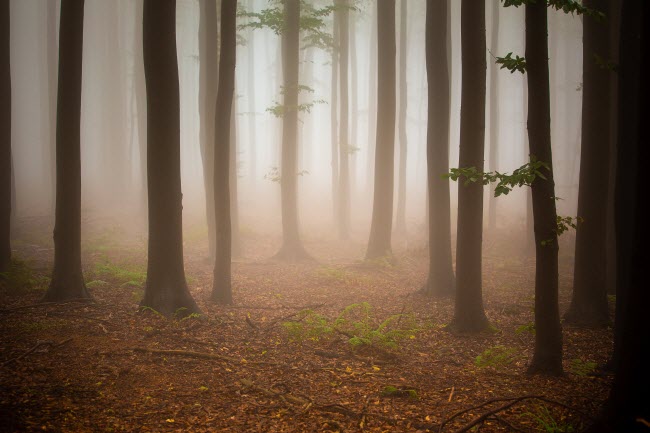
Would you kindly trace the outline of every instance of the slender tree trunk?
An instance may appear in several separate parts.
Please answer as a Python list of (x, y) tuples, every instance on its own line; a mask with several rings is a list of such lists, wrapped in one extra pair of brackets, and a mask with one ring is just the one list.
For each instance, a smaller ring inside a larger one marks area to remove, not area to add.
[[(535, 240), (534, 223), (532, 199), (532, 192), (527, 190), (526, 195), (525, 226), (525, 240), (524, 253), (530, 258), (535, 252)], [(528, 116), (528, 90), (527, 77), (524, 76), (522, 93), (523, 97), (523, 107), (525, 118)], [(525, 145), (526, 152), (529, 153), (529, 147), (528, 132), (526, 128), (524, 131), (523, 138)]]
[(10, 0), (0, 0), (0, 47), (0, 273), (9, 270), (11, 259), (10, 230), (11, 225), (12, 195), (12, 168), (11, 141), (11, 95), (10, 48)]
[(367, 182), (366, 188), (368, 196), (373, 194), (375, 175), (374, 167), (375, 167), (375, 149), (377, 125), (377, 93), (378, 63), (377, 59), (378, 55), (378, 49), (377, 8), (372, 6), (371, 23), (371, 33), (369, 47), (369, 86), (368, 90), (369, 94), (368, 110), (367, 114), (368, 120), (367, 155), (367, 165), (366, 170)]
[(182, 231), (182, 202), (180, 156), (180, 102), (176, 44), (176, 0), (144, 0), (143, 47), (147, 97), (147, 164), (149, 229), (147, 278), (144, 297), (140, 305), (150, 307), (166, 315), (179, 313), (183, 315), (199, 311), (188, 289), (184, 273)]
[(359, 148), (358, 135), (358, 127), (357, 123), (358, 117), (358, 73), (357, 60), (356, 37), (356, 25), (357, 15), (355, 9), (350, 10), (349, 44), (350, 72), (350, 139), (350, 201), (354, 203), (354, 197), (357, 190), (358, 152)]
[(230, 196), (231, 230), (231, 246), (232, 256), (236, 257), (240, 256), (242, 252), (239, 216), (239, 207), (238, 196), (239, 198), (238, 175), (238, 133), (237, 112), (236, 83), (233, 91), (232, 104), (230, 120), (230, 152), (229, 156), (230, 162), (229, 168)]
[[(495, 62), (490, 62), (490, 105), (489, 109), (490, 117), (490, 136), (489, 159), (489, 168), (491, 172), (499, 169), (498, 164), (499, 155), (498, 151), (499, 147), (498, 142), (500, 137), (499, 134), (499, 74), (497, 66)], [(499, 12), (501, 8), (501, 2), (498, 0), (492, 0), (492, 13), (490, 49), (492, 53), (499, 53)], [(488, 226), (489, 230), (495, 230), (497, 217), (497, 201), (494, 192), (496, 185), (492, 184), (490, 188), (490, 192), (488, 204)]]
[(56, 153), (56, 209), (54, 235), (55, 257), (51, 283), (43, 300), (53, 302), (74, 299), (91, 299), (84, 283), (81, 262), (81, 169), (80, 138), (83, 36), (84, 0), (62, 0), (59, 43), (59, 58)]
[(206, 196), (206, 216), (208, 229), (209, 249), (210, 260), (214, 260), (216, 247), (215, 221), (214, 182), (215, 104), (217, 96), (217, 85), (219, 77), (219, 66), (218, 62), (219, 50), (219, 36), (216, 0), (201, 0), (200, 6), (199, 39), (200, 64), (199, 75), (200, 88), (199, 99), (200, 103), (199, 112), (201, 120), (200, 125), (201, 148), (204, 176), (204, 184)]
[(349, 159), (350, 151), (349, 128), (349, 81), (348, 77), (349, 63), (349, 0), (335, 0), (338, 7), (336, 13), (339, 17), (339, 53), (340, 87), (340, 126), (338, 138), (340, 163), (338, 198), (339, 204), (338, 226), (339, 238), (345, 240), (349, 239), (350, 233), (350, 176)]
[[(254, 47), (254, 30), (250, 29), (248, 36), (248, 43), (246, 48), (248, 56), (248, 75), (247, 79), (248, 105), (248, 120), (249, 148), (248, 164), (249, 172), (249, 181), (254, 193), (257, 182), (257, 137), (256, 100), (256, 90), (255, 57), (256, 53)], [(255, 0), (249, 0), (248, 4), (249, 12), (254, 10)]]
[[(461, 116), (459, 167), (474, 167), (481, 172), (484, 167), (485, 113), (486, 91), (486, 65), (485, 2), (476, 2), (472, 0), (462, 0), (461, 15), (462, 74)], [(462, 181), (458, 189), (458, 211), (456, 265), (457, 269), (455, 315), (451, 327), (461, 332), (476, 332), (486, 329), (489, 325), (484, 312), (482, 296), (482, 242), (483, 220), (483, 187), (479, 182), (464, 186)]]
[(395, 22), (395, 0), (383, 0), (377, 4), (378, 48), (378, 89), (376, 146), (375, 159), (375, 178), (372, 221), (366, 259), (375, 259), (392, 254), (391, 247), (392, 218), (393, 212), (394, 168), (395, 121), (396, 91), (396, 45)]
[[(609, 47), (608, 22), (598, 22), (590, 17), (584, 17), (583, 22), (583, 59), (582, 139), (580, 163), (580, 179), (578, 201), (578, 216), (584, 218), (584, 222), (577, 226), (576, 240), (573, 296), (570, 306), (564, 317), (566, 322), (590, 326), (606, 326), (609, 322), (606, 281), (607, 247), (607, 216), (608, 206), (602, 204), (607, 202), (609, 180), (610, 126), (610, 71), (597, 64), (594, 58), (610, 59)], [(585, 6), (598, 10), (609, 16), (609, 0), (585, 0)]]
[(650, 356), (650, 322), (647, 317), (647, 307), (650, 302), (650, 293), (647, 289), (647, 264), (650, 259), (647, 246), (650, 241), (650, 234), (644, 209), (647, 201), (647, 181), (644, 174), (649, 156), (648, 147), (650, 136), (645, 123), (649, 113), (650, 87), (644, 74), (650, 65), (647, 31), (647, 23), (650, 18), (650, 6), (646, 1), (632, 0), (623, 2), (620, 49), (619, 86), (620, 100), (626, 102), (619, 105), (619, 129), (617, 155), (616, 204), (616, 233), (619, 249), (617, 264), (617, 279), (618, 285), (615, 342), (615, 349), (620, 355), (615, 377), (609, 396), (598, 419), (587, 431), (591, 433), (647, 432), (648, 428), (644, 423), (650, 420), (650, 370), (646, 367)]
[(428, 88), (427, 166), (428, 198), (429, 260), (429, 276), (423, 290), (425, 294), (432, 296), (444, 296), (453, 293), (455, 284), (452, 261), (451, 236), (450, 199), (449, 181), (441, 178), (441, 174), (449, 171), (450, 96), (450, 84), (447, 37), (450, 30), (447, 25), (448, 0), (428, 0), (426, 14), (426, 53)]
[(298, 121), (299, 43), (300, 0), (285, 0), (284, 9), (284, 26), (282, 51), (284, 82), (284, 99), (283, 104), (285, 108), (283, 123), (281, 159), (281, 191), (282, 213), (283, 245), (275, 258), (293, 261), (309, 258), (300, 240), (297, 198), (297, 144)]
[(56, 173), (55, 155), (56, 153), (56, 130), (57, 78), (58, 58), (57, 31), (58, 14), (57, 16), (57, 1), (51, 0), (46, 3), (47, 11), (47, 60), (48, 82), (48, 109), (49, 131), (49, 142), (50, 156), (49, 165), (50, 169), (49, 176), (51, 192), (51, 207), (52, 215), (55, 215)]
[(233, 112), (233, 98), (235, 87), (236, 44), (236, 0), (222, 0), (221, 19), (221, 46), (219, 64), (219, 81), (215, 114), (214, 171), (214, 196), (216, 224), (216, 253), (214, 271), (214, 282), (212, 294), (212, 300), (221, 304), (232, 304), (231, 273), (232, 238), (231, 225), (231, 195), (230, 174), (232, 169), (236, 174), (236, 167), (230, 167), (231, 159), (231, 147), (232, 139), (231, 132)]
[(526, 5), (526, 53), (529, 103), (528, 104), (528, 125), (530, 154), (548, 165), (548, 170), (542, 170), (546, 179), (537, 177), (531, 186), (535, 231), (536, 264), (535, 283), (535, 347), (533, 359), (527, 372), (557, 375), (562, 374), (562, 332), (560, 322), (558, 300), (558, 247), (552, 153), (551, 148), (549, 72), (548, 64), (547, 9), (546, 2)]
[(339, 113), (338, 109), (339, 103), (338, 99), (339, 95), (339, 55), (340, 25), (339, 23), (340, 17), (339, 13), (334, 13), (333, 30), (332, 64), (331, 87), (331, 105), (330, 110), (331, 119), (330, 123), (331, 127), (331, 171), (332, 193), (333, 219), (336, 223), (339, 218), (339, 208), (340, 204), (339, 195), (339, 121)]
[(408, 96), (407, 87), (407, 53), (408, 49), (407, 40), (407, 15), (408, 13), (407, 0), (400, 0), (400, 20), (399, 43), (399, 100), (398, 123), (399, 149), (399, 167), (398, 190), (396, 218), (396, 232), (405, 235), (406, 233), (406, 190), (407, 150), (408, 150), (406, 121)]
[(142, 46), (143, 34), (142, 26), (143, 20), (143, 8), (144, 0), (136, 0), (135, 5), (135, 18), (134, 41), (134, 86), (136, 113), (138, 147), (140, 167), (140, 184), (139, 199), (142, 213), (146, 214), (147, 192), (147, 160), (146, 156), (147, 148), (147, 134), (146, 89)]

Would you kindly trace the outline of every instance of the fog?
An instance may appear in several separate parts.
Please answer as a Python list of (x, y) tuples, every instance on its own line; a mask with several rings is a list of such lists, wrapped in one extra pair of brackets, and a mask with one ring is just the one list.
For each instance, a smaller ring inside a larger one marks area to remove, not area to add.
[[(87, 0), (85, 9), (82, 114), (82, 207), (85, 215), (108, 216), (125, 225), (134, 222), (138, 229), (146, 233), (146, 201), (143, 151), (146, 147), (137, 114), (146, 108), (137, 99), (137, 78), (142, 72), (140, 29), (136, 0)], [(52, 82), (47, 64), (48, 50), (56, 46), (56, 32), (48, 27), (48, 2), (44, 0), (15, 0), (11, 2), (11, 60), (13, 92), (12, 141), (15, 182), (15, 214), (18, 218), (40, 216), (51, 220), (53, 205), (53, 127), (50, 120)], [(240, 29), (236, 73), (236, 116), (238, 199), (242, 230), (273, 233), (281, 231), (279, 184), (269, 179), (278, 167), (282, 122), (266, 109), (281, 101), (280, 37), (267, 29)], [(301, 94), (304, 103), (315, 101), (310, 113), (300, 112), (299, 141), (299, 210), (303, 235), (319, 234), (335, 236), (331, 180), (331, 53), (321, 48), (301, 48), (300, 83), (312, 87), (313, 93)], [(581, 82), (581, 18), (549, 10), (553, 152), (559, 215), (575, 215), (579, 169)], [(352, 237), (367, 240), (372, 202), (372, 177), (376, 98), (372, 96), (376, 65), (373, 2), (360, 2), (351, 16), (355, 43), (351, 50), (357, 70), (350, 72), (351, 128), (350, 145), (359, 149), (351, 157)], [(205, 196), (200, 142), (199, 89), (199, 1), (181, 0), (177, 1), (177, 42), (181, 105), (181, 155), (184, 225), (205, 225)], [(425, 243), (427, 84), (424, 58), (425, 0), (408, 1), (407, 32), (407, 130), (408, 142), (406, 203), (407, 243), (395, 238), (396, 245)], [(525, 123), (525, 75), (496, 69), (493, 58), (511, 52), (524, 55), (523, 9), (501, 7), (498, 50), (485, 52), (488, 60), (488, 99), (498, 98), (498, 161), (496, 167), (489, 167), (490, 111), (486, 117), (486, 170), (511, 171), (525, 162), (528, 156)], [(452, 2), (452, 87), (450, 167), (458, 167), (460, 100), (460, 2)], [(497, 229), (524, 228), (527, 187), (497, 199)], [(265, 0), (242, 1), (239, 7), (256, 13), (269, 6)], [(490, 74), (498, 74), (499, 94), (491, 94)], [(452, 182), (452, 221), (455, 225), (457, 186)], [(487, 45), (494, 29), (490, 28), (492, 8), (487, 2)], [(396, 179), (399, 162), (399, 144), (396, 140)], [(331, 33), (332, 17), (325, 18), (329, 28), (323, 31)], [(245, 24), (248, 18), (239, 17), (239, 24)], [(485, 212), (490, 189), (486, 188)]]

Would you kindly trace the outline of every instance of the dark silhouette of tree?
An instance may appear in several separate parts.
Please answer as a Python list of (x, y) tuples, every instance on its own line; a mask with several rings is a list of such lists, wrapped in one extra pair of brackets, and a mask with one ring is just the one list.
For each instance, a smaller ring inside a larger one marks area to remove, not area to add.
[(647, 289), (648, 242), (650, 242), (650, 231), (645, 217), (644, 206), (647, 201), (647, 182), (643, 174), (649, 157), (648, 146), (650, 135), (645, 124), (650, 108), (650, 87), (645, 76), (650, 60), (646, 24), (650, 18), (650, 4), (641, 0), (625, 0), (623, 4), (621, 27), (619, 81), (620, 100), (625, 102), (619, 105), (619, 118), (616, 181), (616, 242), (619, 247), (617, 259), (617, 280), (618, 284), (616, 312), (615, 352), (619, 353), (616, 375), (609, 396), (598, 419), (587, 431), (591, 433), (638, 432), (648, 432), (647, 422), (650, 418), (650, 371), (647, 364), (650, 357), (650, 322), (647, 317), (647, 307), (650, 302), (650, 293)]
[(4, 272), (9, 268), (11, 259), (10, 233), (12, 201), (12, 167), (11, 144), (11, 84), (10, 61), (10, 0), (0, 0), (0, 44), (0, 272)]
[[(462, 78), (460, 148), (459, 163), (460, 168), (473, 167), (482, 172), (484, 165), (485, 114), (486, 92), (486, 64), (485, 3), (471, 0), (462, 0), (461, 13)], [(456, 292), (455, 313), (451, 327), (462, 332), (476, 332), (486, 329), (489, 325), (484, 312), (482, 296), (482, 242), (483, 220), (483, 186), (479, 183), (472, 183), (468, 185), (461, 184), (458, 189), (458, 208), (456, 270)]]
[[(607, 260), (607, 215), (608, 211), (607, 200), (609, 183), (610, 127), (610, 70), (603, 65), (610, 60), (608, 27), (610, 21), (600, 20), (588, 16), (583, 18), (583, 59), (582, 137), (578, 202), (578, 215), (585, 221), (577, 226), (576, 233), (575, 260), (573, 294), (571, 304), (564, 317), (566, 322), (592, 326), (605, 326), (609, 321), (606, 280)], [(585, 0), (583, 5), (609, 15), (609, 4), (611, 0)]]
[(59, 42), (59, 60), (56, 141), (56, 205), (54, 235), (54, 267), (51, 282), (43, 300), (54, 302), (75, 299), (91, 299), (90, 295), (86, 288), (83, 277), (81, 261), (81, 171), (80, 138), (82, 79), (84, 0), (62, 0), (61, 7)]
[(231, 225), (231, 252), (232, 256), (237, 257), (241, 255), (242, 251), (239, 217), (238, 184), (238, 158), (237, 111), (237, 97), (232, 97), (232, 106), (230, 120), (230, 132), (229, 173), (230, 203)]
[(236, 43), (236, 16), (237, 0), (222, 0), (221, 8), (221, 46), (219, 64), (219, 81), (215, 114), (214, 171), (214, 188), (216, 249), (213, 287), (211, 299), (221, 304), (232, 304), (231, 275), (231, 250), (232, 236), (231, 229), (230, 160), (232, 138), (231, 133), (233, 110), (233, 97), (235, 86)]
[(338, 47), (340, 86), (340, 121), (338, 135), (339, 157), (339, 181), (337, 198), (339, 203), (337, 207), (338, 211), (338, 234), (341, 239), (349, 239), (350, 233), (350, 168), (349, 99), (349, 73), (349, 0), (336, 0), (337, 9), (335, 13), (338, 17), (338, 24), (339, 32)]
[(152, 308), (163, 314), (179, 313), (188, 314), (199, 310), (188, 289), (184, 273), (182, 231), (182, 202), (180, 160), (180, 104), (176, 44), (176, 0), (144, 0), (143, 46), (147, 99), (147, 164), (149, 232), (147, 277), (144, 297), (140, 305)]
[(454, 277), (452, 261), (450, 202), (449, 182), (441, 178), (441, 174), (449, 171), (450, 92), (450, 83), (447, 40), (449, 30), (447, 25), (448, 5), (447, 0), (428, 0), (426, 14), (426, 53), (428, 88), (427, 164), (428, 192), (429, 265), (429, 275), (422, 292), (428, 295), (438, 296), (451, 294), (454, 289)]
[(536, 177), (531, 186), (535, 233), (536, 266), (535, 277), (535, 348), (532, 362), (528, 369), (528, 373), (562, 374), (562, 334), (559, 315), (558, 296), (558, 242), (551, 144), (549, 72), (548, 63), (548, 29), (546, 1), (534, 3), (527, 3), (525, 7), (526, 35), (526, 58), (528, 85), (528, 129), (530, 154), (548, 165), (542, 172), (545, 178)]
[[(496, 63), (492, 62), (490, 66), (490, 104), (489, 111), (490, 115), (489, 160), (489, 167), (492, 172), (498, 170), (499, 148), (498, 142), (499, 138), (499, 73)], [(492, 0), (491, 21), (490, 52), (497, 53), (499, 48), (499, 12), (501, 8), (501, 4), (500, 0)], [(488, 228), (492, 230), (496, 229), (497, 207), (497, 198), (495, 197), (494, 190), (494, 183), (491, 188), (491, 192), (488, 203)]]
[(215, 258), (216, 239), (215, 230), (214, 176), (215, 110), (215, 103), (217, 96), (217, 88), (219, 69), (218, 61), (219, 51), (219, 33), (217, 19), (217, 7), (216, 0), (201, 0), (200, 4), (199, 33), (199, 47), (200, 59), (199, 80), (200, 92), (199, 90), (200, 135), (201, 151), (204, 175), (204, 184), (206, 196), (206, 214), (208, 230), (209, 254), (211, 261)]
[(406, 234), (406, 180), (407, 160), (408, 144), (407, 140), (406, 121), (408, 100), (407, 81), (407, 58), (408, 48), (407, 41), (408, 37), (407, 26), (407, 17), (408, 11), (407, 0), (400, 0), (399, 51), (398, 49), (399, 57), (399, 109), (397, 114), (399, 147), (399, 163), (397, 193), (397, 206), (395, 220), (395, 228), (397, 233)]
[(46, 8), (46, 26), (47, 42), (46, 49), (48, 93), (48, 118), (49, 140), (50, 157), (48, 162), (50, 171), (50, 185), (52, 193), (51, 210), (53, 216), (55, 213), (56, 177), (56, 166), (55, 162), (56, 144), (56, 121), (57, 99), (57, 78), (58, 58), (57, 35), (57, 23), (58, 19), (57, 12), (57, 2), (53, 0), (47, 2)]
[(284, 4), (284, 26), (282, 34), (282, 52), (284, 83), (284, 107), (282, 137), (281, 162), (281, 200), (283, 244), (275, 258), (292, 261), (310, 258), (300, 240), (297, 199), (297, 150), (299, 73), (299, 50), (300, 0), (286, 0)]
[(147, 160), (146, 156), (147, 148), (147, 134), (146, 93), (146, 86), (144, 73), (143, 50), (142, 44), (143, 6), (144, 0), (136, 0), (135, 5), (135, 25), (133, 43), (134, 41), (133, 51), (134, 61), (133, 65), (135, 102), (136, 110), (136, 117), (134, 120), (137, 125), (138, 152), (140, 159), (140, 179), (141, 189), (138, 194), (142, 208), (142, 212), (146, 211), (145, 207), (147, 200)]
[(377, 93), (378, 89), (377, 85), (378, 73), (378, 50), (377, 43), (378, 34), (377, 25), (373, 24), (377, 22), (377, 7), (371, 6), (372, 11), (370, 19), (372, 23), (369, 44), (369, 52), (368, 65), (369, 69), (368, 90), (369, 99), (368, 104), (368, 130), (366, 170), (366, 190), (368, 195), (372, 194), (374, 189), (375, 173), (375, 149), (377, 126)]
[(396, 100), (396, 55), (395, 0), (384, 0), (377, 3), (378, 59), (377, 122), (375, 157), (375, 170), (372, 219), (366, 259), (374, 259), (391, 254), (391, 240), (393, 205), (394, 171), (394, 159)]

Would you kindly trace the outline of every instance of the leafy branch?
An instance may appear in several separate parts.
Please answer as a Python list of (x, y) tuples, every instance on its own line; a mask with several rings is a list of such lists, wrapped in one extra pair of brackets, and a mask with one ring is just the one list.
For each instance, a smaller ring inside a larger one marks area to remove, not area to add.
[(527, 65), (526, 63), (526, 59), (517, 55), (513, 58), (512, 56), (513, 52), (509, 52), (505, 57), (496, 57), (495, 64), (501, 65), (500, 69), (508, 69), (511, 73), (518, 72), (525, 74)]
[[(584, 6), (583, 4), (576, 0), (541, 0), (546, 2), (547, 7), (566, 13), (589, 16), (599, 20), (605, 18), (605, 15), (601, 12), (595, 9)], [(512, 6), (517, 7), (524, 5), (536, 4), (538, 0), (502, 0), (504, 7), (508, 7)]]

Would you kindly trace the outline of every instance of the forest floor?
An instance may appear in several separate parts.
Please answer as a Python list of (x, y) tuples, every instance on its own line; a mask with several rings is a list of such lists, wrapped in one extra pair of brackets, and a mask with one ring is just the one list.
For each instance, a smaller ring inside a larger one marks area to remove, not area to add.
[[(270, 260), (279, 239), (247, 232), (244, 237), (244, 256), (233, 263), (234, 307), (221, 307), (208, 302), (212, 278), (201, 229), (186, 231), (185, 259), (188, 284), (203, 314), (166, 319), (151, 311), (137, 312), (147, 265), (144, 240), (123, 235), (120, 228), (84, 233), (84, 272), (95, 303), (41, 304), (54, 255), (45, 225), (32, 221), (19, 223), (13, 248), (22, 261), (0, 283), (0, 431), (212, 431), (257, 432), (514, 431), (577, 432), (596, 414), (607, 394), (612, 379), (595, 368), (607, 360), (612, 346), (612, 329), (584, 329), (564, 326), (564, 377), (527, 376), (525, 372), (533, 351), (533, 315), (534, 259), (518, 251), (506, 234), (484, 241), (484, 296), (486, 313), (494, 329), (477, 335), (457, 335), (445, 329), (453, 314), (453, 299), (432, 300), (417, 293), (427, 275), (427, 254), (425, 248), (397, 248), (396, 261), (363, 262), (363, 241), (342, 243), (315, 236), (306, 239), (305, 246), (318, 260), (293, 265)], [(561, 310), (567, 309), (572, 281), (570, 260), (563, 255), (560, 268)], [(483, 415), (474, 428), (472, 422)]]

